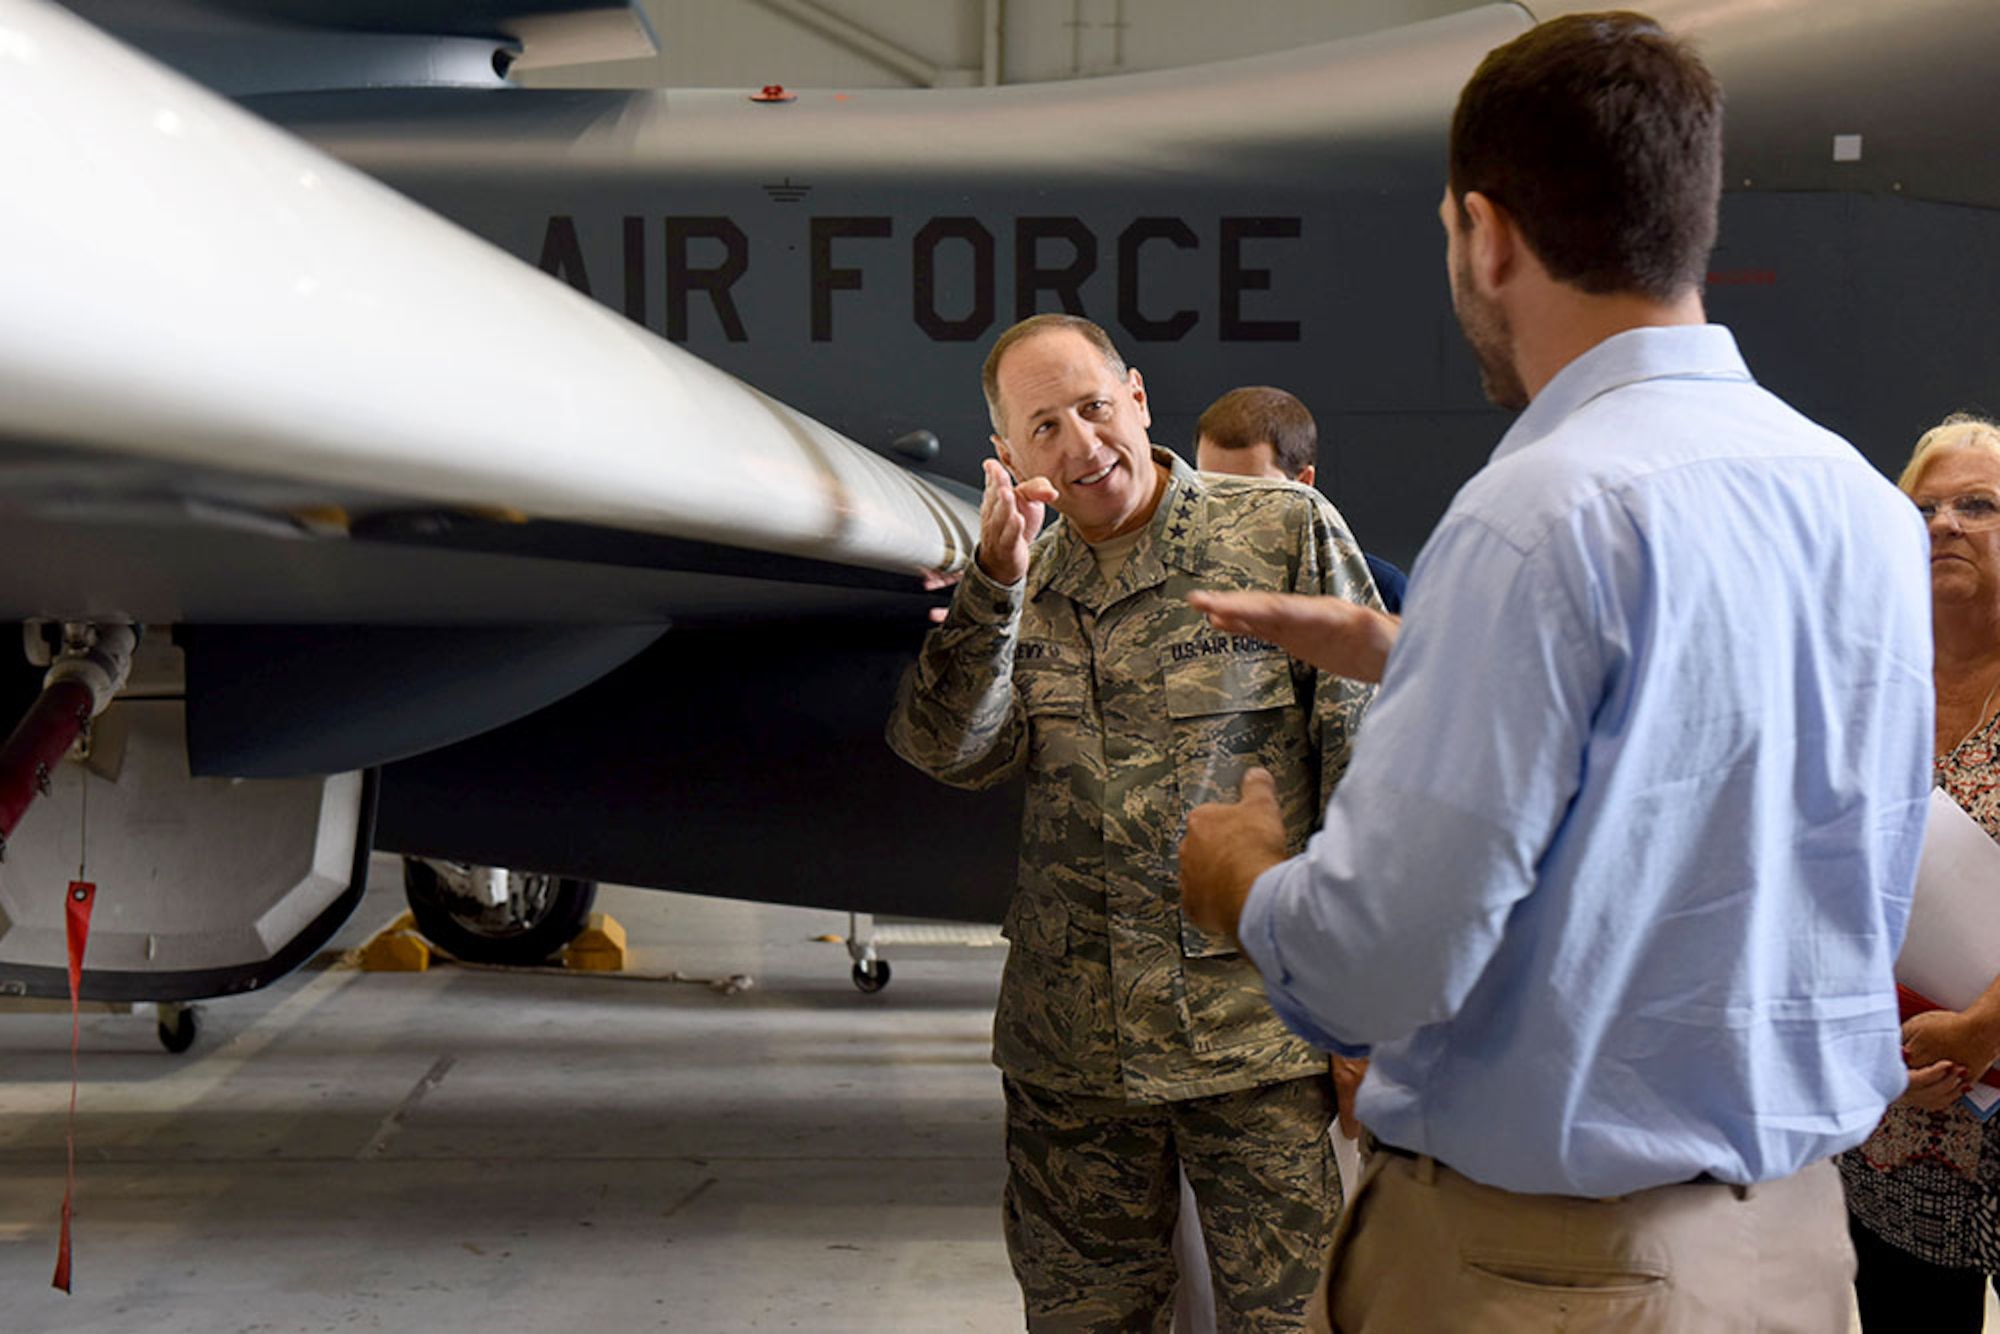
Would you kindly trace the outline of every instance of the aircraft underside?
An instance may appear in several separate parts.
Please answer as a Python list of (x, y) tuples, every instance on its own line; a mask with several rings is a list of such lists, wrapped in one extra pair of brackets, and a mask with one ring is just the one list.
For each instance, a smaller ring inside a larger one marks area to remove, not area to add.
[[(107, 524), (81, 537), (47, 516), (0, 527), (0, 561), (33, 572), (39, 550), (88, 550), (96, 563), (41, 583), (24, 578), (9, 612), (52, 641), (60, 627), (28, 614), (122, 565), (144, 566), (157, 596), (134, 601), (144, 625), (133, 676), (10, 839), (0, 870), (0, 992), (63, 996), (63, 891), (80, 864), (101, 889), (82, 994), (98, 1000), (185, 1000), (254, 988), (281, 976), (326, 942), (358, 901), (370, 847), (449, 862), (839, 909), (998, 920), (1010, 888), (1019, 792), (954, 793), (900, 764), (880, 739), (896, 681), (927, 625), (915, 580), (836, 564), (669, 539), (404, 511), (363, 538), (214, 523), (198, 509), (155, 507), (149, 531)], [(305, 587), (357, 619), (349, 624), (259, 623)], [(9, 717), (19, 717), (40, 688), (42, 665), (22, 660), (7, 675)], [(424, 608), (463, 618), (538, 615), (540, 624), (423, 623)], [(408, 621), (380, 623), (387, 597)]]

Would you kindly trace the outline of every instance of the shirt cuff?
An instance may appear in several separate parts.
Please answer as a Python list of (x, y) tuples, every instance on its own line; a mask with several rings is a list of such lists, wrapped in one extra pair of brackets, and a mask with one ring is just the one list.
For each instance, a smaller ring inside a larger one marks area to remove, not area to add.
[(1275, 1012), (1292, 1032), (1316, 1047), (1352, 1058), (1366, 1059), (1372, 1050), (1368, 1045), (1343, 1042), (1327, 1031), (1292, 992), (1294, 980), (1278, 943), (1276, 909), (1291, 888), (1290, 876), (1311, 873), (1303, 855), (1267, 869), (1253, 883), (1239, 916), (1237, 935), (1242, 947), (1259, 969), (1268, 999)]
[(952, 601), (949, 616), (950, 620), (1003, 627), (1015, 618), (1024, 602), (1026, 579), (1010, 585), (999, 584), (989, 577), (978, 564), (976, 558), (969, 563)]

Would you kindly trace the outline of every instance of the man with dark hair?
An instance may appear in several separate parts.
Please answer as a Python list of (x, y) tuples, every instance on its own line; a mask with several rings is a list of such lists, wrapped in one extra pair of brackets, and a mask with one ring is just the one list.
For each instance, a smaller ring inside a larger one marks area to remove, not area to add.
[[(1309, 488), (1315, 483), (1318, 431), (1311, 413), (1295, 395), (1269, 386), (1248, 386), (1229, 391), (1209, 405), (1196, 423), (1196, 468), (1206, 472), (1294, 481)], [(1405, 574), (1391, 563), (1364, 552), (1364, 557), (1383, 607), (1392, 614), (1399, 612), (1407, 580)]]
[(1716, 237), (1721, 181), (1722, 91), (1705, 65), (1643, 15), (1613, 13), (1578, 15), (1539, 26), (1488, 55), (1454, 111), (1449, 152), (1449, 188), (1460, 229), (1470, 229), (1469, 195), (1504, 211), (1551, 278), (1581, 292), (1669, 304), (1701, 287)]
[[(943, 782), (981, 788), (1027, 772), (1019, 883), (1003, 924), (1011, 944), (995, 1020), (995, 1058), (1005, 1075), (1008, 1164), (1005, 1231), (1032, 1330), (1160, 1330), (1171, 1317), (1176, 1275), (1171, 1249), (1183, 1167), (1198, 1203), (1224, 1327), (1247, 1331), (1299, 1330), (1341, 1199), (1328, 1128), (1335, 1107), (1325, 1056), (1286, 1033), (1234, 944), (1183, 922), (1173, 860), (1189, 807), (1231, 793), (1249, 766), (1271, 769), (1282, 841), (1299, 848), (1341, 771), (1369, 687), (1316, 673), (1260, 639), (1214, 633), (1184, 599), (1194, 588), (1263, 588), (1366, 598), (1370, 585), (1358, 551), (1334, 512), (1289, 484), (1201, 476), (1147, 439), (1150, 411), (1143, 381), (1096, 326), (1069, 315), (1042, 315), (1013, 327), (996, 342), (983, 377), (995, 427), (975, 561), (901, 686), (887, 735), (897, 753)], [(1064, 521), (1037, 537), (1047, 505)]]
[(1288, 392), (1268, 386), (1245, 386), (1229, 391), (1209, 405), (1198, 420), (1196, 430), (1197, 466), (1203, 470), (1254, 476), (1278, 476), (1311, 487), (1315, 480), (1318, 434), (1315, 420), (1300, 400)]
[(1323, 668), (1383, 682), (1349, 772), (1303, 857), (1282, 847), (1263, 775), (1246, 776), (1239, 802), (1194, 810), (1180, 860), (1186, 912), (1206, 929), (1239, 936), (1286, 1021), (1321, 1044), (1374, 1049), (1358, 1112), (1380, 1141), (1330, 1258), (1324, 1315), (1343, 1332), (1512, 1329), (1846, 1330), (1853, 1257), (1830, 1156), (1863, 1140), (1905, 1083), (1892, 978), (1925, 821), (1932, 725), (1926, 533), (1909, 503), (1847, 445), (1754, 384), (1727, 330), (1705, 324), (1700, 288), (1719, 194), (1721, 93), (1694, 53), (1637, 14), (1557, 18), (1491, 53), (1464, 89), (1453, 124), (1452, 178), (1440, 208), (1454, 303), (1495, 401), (1526, 407), (1486, 466), (1458, 493), (1417, 563), (1406, 621), (1314, 599), (1197, 594), (1216, 625), (1280, 642)]

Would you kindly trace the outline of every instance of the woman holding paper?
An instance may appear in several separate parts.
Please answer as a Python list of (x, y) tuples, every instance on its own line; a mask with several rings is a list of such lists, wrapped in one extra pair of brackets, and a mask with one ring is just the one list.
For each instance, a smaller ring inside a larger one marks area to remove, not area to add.
[[(2000, 1055), (2000, 977), (1964, 1010), (1935, 1009), (1907, 1020), (1902, 1031), (1912, 1082), (1866, 1144), (1840, 1157), (1858, 1263), (1856, 1291), (1864, 1331), (1980, 1331), (1984, 1322), (1986, 1284), (2000, 1269), (2000, 1115), (1983, 1121), (1963, 1096)], [(1931, 534), (1936, 696), (1936, 782), (1990, 836), (2000, 839), (2000, 554), (2000, 427), (1978, 418), (1954, 416), (1922, 436), (1898, 482), (1925, 516)]]

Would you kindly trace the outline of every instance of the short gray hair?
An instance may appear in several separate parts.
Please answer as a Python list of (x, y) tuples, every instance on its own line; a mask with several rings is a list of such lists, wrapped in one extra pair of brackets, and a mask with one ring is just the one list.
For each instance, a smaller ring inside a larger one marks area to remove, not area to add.
[(1128, 367), (1106, 331), (1099, 325), (1083, 317), (1064, 313), (1045, 313), (1030, 317), (1013, 325), (1000, 335), (989, 352), (982, 369), (982, 384), (994, 431), (1004, 436), (1005, 428), (1001, 418), (997, 377), (1000, 365), (1006, 353), (1018, 344), (1045, 333), (1067, 330), (1077, 333), (1097, 349), (1113, 372), (1121, 377), (1127, 375)]

